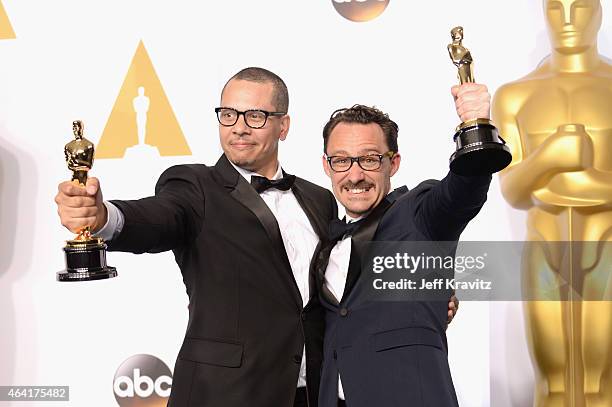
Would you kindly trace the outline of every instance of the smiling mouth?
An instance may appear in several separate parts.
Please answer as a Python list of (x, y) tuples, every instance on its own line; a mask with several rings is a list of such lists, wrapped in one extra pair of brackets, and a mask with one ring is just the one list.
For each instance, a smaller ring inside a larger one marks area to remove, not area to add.
[(344, 187), (343, 190), (348, 192), (352, 194), (362, 194), (368, 192), (369, 192), (372, 187), (370, 186), (366, 187), (358, 188), (350, 187), (352, 188), (346, 187)]

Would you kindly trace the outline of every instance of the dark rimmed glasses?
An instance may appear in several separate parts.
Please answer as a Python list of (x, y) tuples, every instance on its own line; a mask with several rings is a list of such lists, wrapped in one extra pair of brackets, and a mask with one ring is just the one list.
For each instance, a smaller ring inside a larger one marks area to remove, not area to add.
[(345, 172), (351, 169), (354, 162), (357, 162), (360, 168), (366, 171), (374, 171), (380, 169), (383, 158), (388, 157), (392, 159), (396, 152), (389, 151), (383, 154), (371, 154), (357, 157), (337, 156), (328, 156), (326, 159), (332, 170), (336, 172)]
[(217, 107), (215, 110), (219, 123), (224, 126), (231, 126), (235, 125), (240, 115), (243, 115), (245, 122), (248, 127), (256, 129), (264, 127), (269, 116), (282, 116), (286, 115), (286, 112), (270, 112), (263, 110), (257, 109), (241, 111), (232, 108), (222, 107)]

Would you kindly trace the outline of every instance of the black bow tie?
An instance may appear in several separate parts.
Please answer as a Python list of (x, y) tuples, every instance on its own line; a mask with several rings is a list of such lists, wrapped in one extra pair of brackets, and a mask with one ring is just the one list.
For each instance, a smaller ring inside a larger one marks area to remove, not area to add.
[(336, 219), (332, 220), (329, 226), (329, 235), (330, 239), (335, 241), (340, 240), (347, 235), (352, 235), (362, 222), (362, 220), (352, 222), (348, 223), (344, 220)]
[(289, 190), (293, 185), (296, 177), (293, 175), (287, 175), (280, 179), (276, 180), (270, 180), (264, 177), (252, 175), (251, 178), (251, 184), (258, 193), (261, 193), (265, 191), (270, 188), (275, 188), (280, 190), (285, 191)]

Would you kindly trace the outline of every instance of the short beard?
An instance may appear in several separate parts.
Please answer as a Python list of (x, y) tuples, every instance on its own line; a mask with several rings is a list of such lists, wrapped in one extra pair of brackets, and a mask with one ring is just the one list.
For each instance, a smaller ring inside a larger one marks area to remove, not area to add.
[(251, 172), (256, 172), (254, 168), (255, 162), (254, 160), (229, 160), (236, 166)]
[(373, 207), (370, 207), (364, 210), (360, 211), (354, 211), (345, 207), (345, 211), (347, 214), (347, 216), (349, 211), (352, 214), (348, 216), (350, 216), (355, 218), (359, 218), (366, 217), (373, 209)]

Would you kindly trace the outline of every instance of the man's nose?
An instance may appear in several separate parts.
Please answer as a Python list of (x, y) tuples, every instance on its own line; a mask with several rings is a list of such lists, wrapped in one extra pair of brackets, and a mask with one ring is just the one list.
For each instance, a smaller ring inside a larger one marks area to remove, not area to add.
[(359, 166), (357, 162), (353, 162), (353, 164), (349, 170), (348, 179), (351, 183), (356, 184), (364, 180), (365, 178), (365, 173), (363, 169)]
[(244, 114), (239, 114), (236, 122), (232, 127), (232, 132), (239, 135), (246, 134), (250, 133), (250, 127), (247, 126), (246, 123)]

